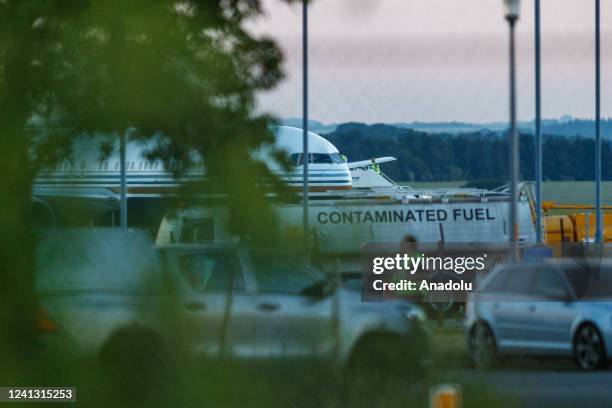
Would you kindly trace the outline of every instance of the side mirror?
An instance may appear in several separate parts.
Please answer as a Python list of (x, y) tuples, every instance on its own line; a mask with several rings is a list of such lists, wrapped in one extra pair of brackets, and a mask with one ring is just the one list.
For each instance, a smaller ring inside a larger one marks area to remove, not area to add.
[(333, 283), (327, 280), (322, 280), (317, 282), (302, 289), (301, 294), (309, 297), (321, 299), (326, 297), (332, 294), (334, 290), (334, 286)]

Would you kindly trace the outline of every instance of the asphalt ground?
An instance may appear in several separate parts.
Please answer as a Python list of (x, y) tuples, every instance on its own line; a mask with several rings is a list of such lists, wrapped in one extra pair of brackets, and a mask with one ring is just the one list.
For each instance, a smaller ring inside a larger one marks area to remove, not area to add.
[(555, 359), (505, 358), (494, 368), (486, 370), (475, 370), (468, 360), (461, 324), (455, 321), (445, 320), (441, 327), (431, 321), (432, 326), (434, 346), (439, 351), (437, 364), (443, 373), (442, 377), (448, 382), (461, 384), (476, 383), (487, 385), (497, 394), (506, 398), (510, 406), (527, 407), (552, 407), (556, 408), (577, 407), (583, 408), (596, 407), (612, 407), (612, 365), (606, 370), (587, 372), (580, 371), (571, 359)]
[(460, 370), (451, 375), (463, 380), (477, 381), (490, 385), (498, 394), (509, 397), (518, 407), (553, 407), (557, 408), (574, 407), (612, 407), (612, 371), (608, 370), (592, 372), (583, 372), (573, 367), (573, 362), (561, 363), (553, 363), (534, 360), (523, 360), (520, 364), (514, 363), (508, 363), (513, 367), (503, 367), (486, 371), (466, 370)]

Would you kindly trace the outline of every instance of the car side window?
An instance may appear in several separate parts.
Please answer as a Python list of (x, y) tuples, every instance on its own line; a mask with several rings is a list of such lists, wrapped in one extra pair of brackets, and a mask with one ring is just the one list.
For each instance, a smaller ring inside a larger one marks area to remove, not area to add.
[(532, 289), (532, 292), (537, 295), (547, 297), (552, 297), (567, 296), (568, 292), (563, 280), (557, 271), (549, 267), (544, 267), (538, 269), (535, 273)]
[(612, 268), (609, 264), (605, 265), (600, 262), (594, 261), (590, 262), (582, 261), (583, 262), (576, 261), (575, 264), (564, 267), (563, 272), (566, 278), (570, 283), (575, 295), (580, 299), (602, 299), (600, 298), (608, 299), (612, 297)]
[(294, 260), (288, 257), (263, 252), (261, 253), (253, 253), (252, 257), (259, 290), (263, 292), (277, 292), (298, 294), (305, 288), (318, 282), (321, 278), (310, 272), (305, 266)]
[(219, 291), (228, 291), (231, 287), (235, 291), (244, 291), (245, 287), (240, 265), (236, 254), (230, 251), (222, 251), (224, 252), (198, 253), (186, 254), (180, 257), (179, 261), (179, 265), (182, 275), (193, 290), (198, 292)]
[(501, 270), (494, 275), (496, 276), (491, 276), (491, 278), (484, 289), (487, 291), (499, 292), (503, 292), (507, 277), (509, 276), (508, 270)]
[(526, 294), (530, 293), (532, 279), (534, 273), (533, 268), (522, 266), (521, 267), (510, 269), (505, 272), (506, 277), (505, 277), (503, 286), (503, 290), (508, 293), (517, 294)]

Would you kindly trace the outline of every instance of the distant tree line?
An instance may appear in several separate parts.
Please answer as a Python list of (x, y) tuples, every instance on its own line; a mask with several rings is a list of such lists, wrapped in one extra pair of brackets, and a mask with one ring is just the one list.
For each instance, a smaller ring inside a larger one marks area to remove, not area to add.
[[(448, 181), (471, 180), (505, 180), (508, 176), (508, 139), (494, 132), (477, 132), (454, 135), (438, 133), (428, 133), (386, 125), (368, 125), (357, 123), (347, 123), (338, 126), (335, 132), (324, 135), (333, 143), (352, 161), (384, 156), (395, 156), (399, 161), (383, 165), (383, 171), (397, 181)], [(593, 180), (595, 172), (595, 144), (592, 138), (544, 135), (543, 148), (543, 179), (555, 181), (574, 180)], [(534, 172), (535, 152), (533, 134), (520, 134), (520, 155), (521, 179), (532, 181), (535, 177)], [(612, 181), (612, 141), (603, 141), (603, 179)]]
[[(573, 119), (571, 120), (562, 122), (558, 121), (544, 121), (543, 126), (544, 132), (555, 135), (568, 136), (572, 136), (595, 137), (595, 121), (586, 119)], [(612, 119), (606, 119), (601, 120), (601, 134), (603, 138), (612, 139)]]

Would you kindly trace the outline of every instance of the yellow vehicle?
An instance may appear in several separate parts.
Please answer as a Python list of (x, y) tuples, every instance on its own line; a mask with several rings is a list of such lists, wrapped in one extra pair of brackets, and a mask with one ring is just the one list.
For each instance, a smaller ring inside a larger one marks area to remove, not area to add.
[[(557, 204), (553, 202), (544, 202), (542, 206), (542, 210), (545, 216), (544, 221), (545, 236), (547, 244), (555, 244), (569, 242), (594, 242), (596, 229), (596, 218), (593, 206), (569, 204)], [(603, 213), (603, 243), (612, 243), (612, 213)], [(547, 215), (553, 210), (562, 211), (562, 214), (554, 215)], [(604, 206), (601, 210), (608, 211), (612, 210), (612, 206)], [(582, 210), (586, 212), (571, 213), (570, 210)], [(593, 213), (588, 211), (593, 209)]]

